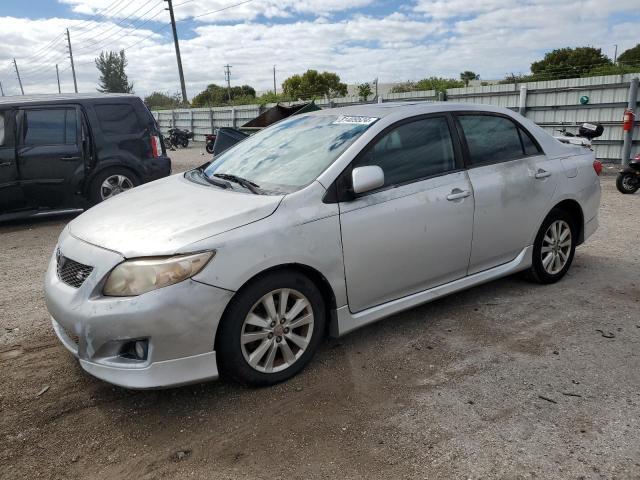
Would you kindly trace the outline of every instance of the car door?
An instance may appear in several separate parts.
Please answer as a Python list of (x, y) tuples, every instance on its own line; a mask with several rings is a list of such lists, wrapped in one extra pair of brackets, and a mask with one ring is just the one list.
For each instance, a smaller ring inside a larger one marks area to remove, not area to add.
[(463, 138), (463, 144), (468, 165), (468, 173), (473, 188), (475, 203), (472, 250), (469, 266), (469, 275), (512, 261), (529, 243), (542, 218), (549, 209), (557, 185), (559, 169), (555, 162), (548, 160), (532, 135), (512, 119), (504, 115), (474, 112), (457, 114), (456, 118)]
[(14, 112), (11, 110), (0, 110), (0, 215), (5, 214), (20, 209), (24, 207), (24, 201), (21, 188), (19, 182), (14, 139)]
[(70, 206), (74, 193), (77, 177), (84, 172), (84, 158), (80, 133), (79, 110), (75, 105), (22, 108), (19, 113), (17, 154), (20, 173), (20, 179), (26, 199), (34, 207), (56, 208)]
[(355, 312), (458, 279), (466, 275), (471, 245), (473, 214), (473, 200), (470, 183), (460, 161), (458, 144), (453, 141), (451, 120), (446, 115), (433, 115), (407, 120), (385, 130), (353, 161), (352, 168), (370, 165), (380, 166), (385, 174), (385, 183), (381, 188), (339, 203), (344, 262), (349, 308)]

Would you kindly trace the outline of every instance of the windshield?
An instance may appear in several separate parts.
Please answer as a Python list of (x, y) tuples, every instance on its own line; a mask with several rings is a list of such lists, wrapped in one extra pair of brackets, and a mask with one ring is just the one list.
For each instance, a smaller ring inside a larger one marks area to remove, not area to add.
[(292, 192), (312, 182), (359, 136), (377, 119), (369, 117), (351, 117), (332, 115), (299, 115), (282, 121), (249, 137), (216, 158), (205, 170), (205, 175), (210, 178), (215, 175), (233, 175), (251, 181), (264, 191)]

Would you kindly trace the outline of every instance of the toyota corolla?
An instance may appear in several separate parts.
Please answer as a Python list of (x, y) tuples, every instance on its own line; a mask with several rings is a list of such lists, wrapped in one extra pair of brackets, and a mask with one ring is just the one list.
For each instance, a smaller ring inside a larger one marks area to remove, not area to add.
[(408, 103), (367, 105), (320, 111), (288, 118), (244, 140), (202, 167), (142, 186), (101, 203), (73, 220), (61, 233), (45, 279), (46, 302), (56, 334), (87, 372), (108, 382), (130, 388), (158, 388), (214, 379), (221, 373), (249, 385), (268, 385), (284, 381), (300, 371), (310, 360), (325, 335), (341, 336), (389, 315), (478, 284), (524, 270), (533, 281), (551, 285), (563, 277), (571, 265), (576, 247), (595, 231), (600, 197), (600, 165), (589, 148), (562, 144), (533, 123), (508, 109), (464, 104)]

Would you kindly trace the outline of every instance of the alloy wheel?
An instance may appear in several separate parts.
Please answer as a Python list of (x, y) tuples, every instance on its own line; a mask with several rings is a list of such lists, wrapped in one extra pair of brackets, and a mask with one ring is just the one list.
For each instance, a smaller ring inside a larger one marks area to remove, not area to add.
[(287, 369), (292, 365), (302, 356), (309, 346), (314, 328), (314, 319), (313, 310), (309, 301), (303, 294), (293, 289), (281, 288), (268, 293), (258, 300), (250, 310), (243, 323), (240, 340), (243, 357), (251, 367), (262, 373), (273, 373)]
[(101, 199), (105, 200), (134, 187), (133, 182), (127, 177), (123, 175), (118, 174), (107, 177), (104, 181), (101, 186), (100, 191)]
[(563, 269), (568, 262), (572, 246), (572, 238), (571, 229), (568, 223), (563, 220), (555, 220), (548, 228), (543, 238), (541, 252), (542, 265), (546, 272), (551, 275), (556, 275)]
[(625, 190), (631, 192), (635, 191), (638, 187), (634, 178), (630, 175), (625, 175), (622, 179), (622, 185)]

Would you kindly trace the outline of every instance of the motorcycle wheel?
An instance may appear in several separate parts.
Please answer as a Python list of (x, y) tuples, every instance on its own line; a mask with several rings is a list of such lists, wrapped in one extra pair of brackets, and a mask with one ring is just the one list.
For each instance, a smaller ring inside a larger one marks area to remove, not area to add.
[(623, 194), (632, 194), (636, 192), (640, 187), (640, 177), (637, 176), (631, 173), (619, 173), (616, 180), (616, 186), (619, 191)]
[(181, 145), (183, 148), (187, 148), (189, 143), (189, 142), (187, 138), (185, 138), (181, 141)]
[(212, 143), (207, 143), (205, 148), (208, 154), (213, 154), (214, 150), (214, 144)]

